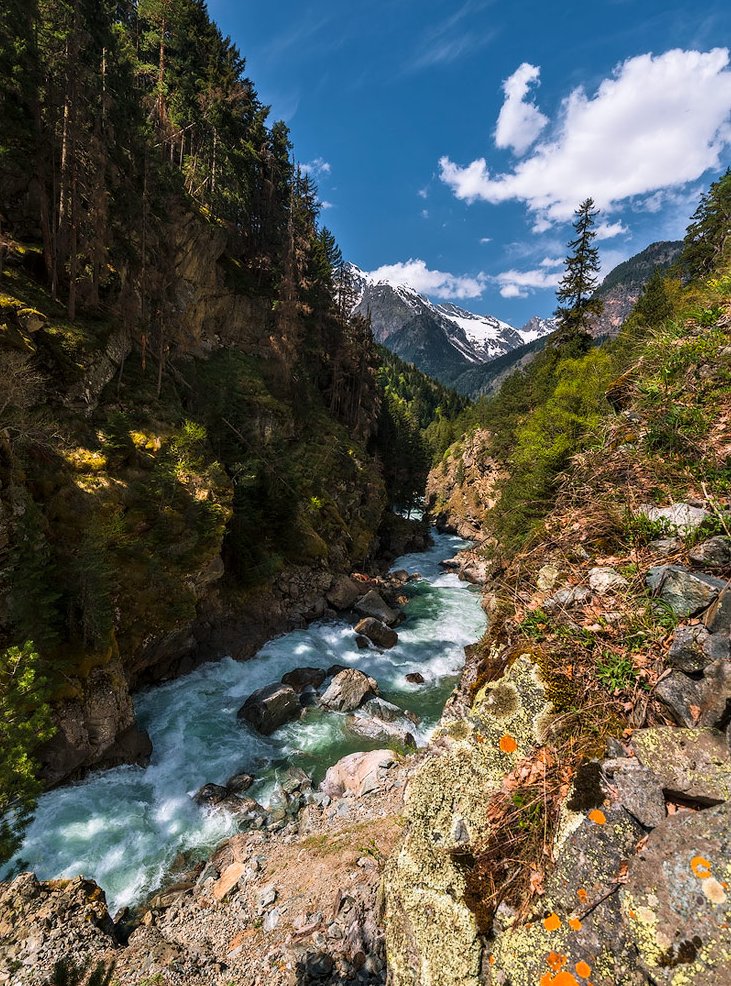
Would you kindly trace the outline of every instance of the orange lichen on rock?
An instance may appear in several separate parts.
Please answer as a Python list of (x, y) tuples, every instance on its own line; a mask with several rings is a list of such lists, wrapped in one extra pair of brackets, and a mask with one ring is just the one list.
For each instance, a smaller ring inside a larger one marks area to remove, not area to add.
[(587, 963), (583, 961), (579, 961), (575, 966), (576, 972), (578, 976), (584, 979), (588, 979), (591, 974), (591, 967)]
[(590, 811), (588, 816), (589, 820), (598, 825), (606, 825), (606, 816), (600, 809), (594, 809)]
[(514, 753), (517, 749), (517, 742), (510, 734), (504, 734), (499, 741), (499, 748), (504, 753)]
[(561, 921), (558, 915), (554, 912), (543, 920), (543, 924), (545, 929), (550, 932), (558, 930), (561, 926)]
[(546, 961), (552, 971), (557, 972), (561, 970), (567, 961), (567, 957), (552, 950), (547, 957)]
[(701, 856), (697, 855), (692, 858), (690, 862), (690, 867), (695, 876), (699, 879), (704, 880), (711, 877), (711, 864), (708, 860)]
[(582, 904), (586, 903), (588, 899), (588, 893), (585, 888), (579, 888), (577, 891), (577, 896), (579, 900)]
[(576, 918), (571, 917), (568, 922), (570, 928), (574, 931), (578, 931), (582, 929), (582, 924), (580, 920)]

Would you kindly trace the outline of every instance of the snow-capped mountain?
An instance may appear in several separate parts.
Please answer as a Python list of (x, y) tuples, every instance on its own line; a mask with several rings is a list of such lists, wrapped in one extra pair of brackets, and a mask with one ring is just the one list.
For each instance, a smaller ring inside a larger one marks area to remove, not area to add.
[(489, 362), (526, 343), (531, 342), (553, 331), (553, 321), (535, 317), (520, 329), (494, 316), (477, 314), (450, 303), (435, 304), (407, 284), (395, 284), (377, 279), (353, 265), (349, 265), (355, 300), (353, 311), (362, 314), (370, 313), (375, 339), (393, 352), (444, 383), (451, 383), (462, 373), (474, 366)]

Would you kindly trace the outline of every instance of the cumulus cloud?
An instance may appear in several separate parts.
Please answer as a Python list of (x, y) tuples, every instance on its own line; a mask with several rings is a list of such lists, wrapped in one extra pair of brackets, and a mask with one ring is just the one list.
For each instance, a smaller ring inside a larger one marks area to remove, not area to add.
[(620, 221), (612, 223), (600, 223), (595, 230), (597, 240), (604, 240), (613, 238), (620, 235), (624, 235), (629, 232), (628, 228)]
[(503, 84), (505, 99), (498, 118), (495, 134), (495, 143), (498, 148), (510, 148), (518, 155), (523, 155), (536, 140), (550, 120), (532, 102), (525, 100), (531, 87), (539, 82), (540, 68), (525, 62)]
[(440, 161), (441, 180), (451, 188), (456, 197), (469, 203), (479, 200), (490, 202), (523, 201), (535, 215), (534, 232), (544, 232), (553, 223), (570, 219), (578, 202), (591, 195), (599, 207), (609, 212), (625, 201), (680, 187), (699, 178), (707, 169), (719, 169), (724, 148), (731, 144), (731, 75), (728, 48), (717, 48), (708, 52), (674, 49), (658, 56), (648, 53), (626, 60), (589, 96), (582, 86), (574, 89), (564, 101), (550, 135), (534, 146), (532, 152), (507, 173), (492, 174), (484, 157), (462, 167), (445, 155)]
[(317, 177), (330, 174), (332, 170), (332, 165), (321, 157), (318, 157), (310, 162), (300, 165), (301, 170), (303, 173)]
[(545, 258), (536, 269), (521, 271), (513, 269), (505, 271), (491, 278), (498, 286), (500, 295), (504, 298), (509, 299), (526, 297), (535, 290), (553, 288), (557, 286), (562, 276), (562, 269), (554, 269), (561, 267), (563, 262), (559, 259)]
[(459, 275), (429, 269), (422, 259), (411, 259), (407, 261), (383, 266), (371, 272), (370, 276), (377, 281), (384, 281), (395, 286), (406, 285), (421, 293), (449, 300), (461, 300), (480, 297), (487, 283), (487, 276), (481, 272), (475, 276)]

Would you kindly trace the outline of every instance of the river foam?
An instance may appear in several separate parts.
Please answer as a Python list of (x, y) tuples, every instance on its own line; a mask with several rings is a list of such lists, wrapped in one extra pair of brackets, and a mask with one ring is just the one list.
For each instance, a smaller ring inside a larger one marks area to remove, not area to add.
[[(383, 697), (422, 717), (416, 740), (425, 743), (465, 662), (463, 647), (479, 638), (486, 624), (478, 592), (442, 569), (439, 563), (466, 545), (457, 537), (435, 533), (431, 549), (399, 558), (393, 568), (421, 574), (423, 580), (408, 584), (407, 621), (398, 628), (399, 642), (391, 651), (357, 650), (351, 626), (343, 621), (316, 623), (272, 640), (249, 662), (237, 662), (228, 658), (203, 666), (187, 676), (138, 694), (134, 700), (138, 719), (151, 735), (154, 751), (149, 767), (121, 767), (91, 775), (79, 783), (43, 794), (15, 864), (34, 871), (41, 880), (82, 875), (96, 880), (106, 892), (111, 911), (138, 902), (160, 885), (180, 852), (205, 852), (236, 831), (235, 821), (226, 813), (201, 810), (191, 797), (205, 782), (224, 783), (232, 774), (247, 770), (260, 779), (249, 793), (266, 804), (278, 770), (290, 763), (302, 767), (319, 780), (328, 766), (345, 754), (370, 747), (366, 741), (343, 731), (344, 716), (314, 709), (268, 738), (258, 735), (236, 720), (237, 711), (251, 691), (280, 679), (283, 674), (299, 665), (326, 668), (333, 664), (356, 667), (377, 678)], [(404, 677), (417, 670), (426, 678), (423, 685), (410, 685)]]

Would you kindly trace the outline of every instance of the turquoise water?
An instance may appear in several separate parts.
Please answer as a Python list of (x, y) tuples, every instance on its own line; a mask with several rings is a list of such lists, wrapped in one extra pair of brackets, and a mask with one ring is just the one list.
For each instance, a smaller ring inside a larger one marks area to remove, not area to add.
[[(210, 849), (237, 830), (234, 820), (224, 812), (208, 812), (195, 805), (191, 797), (205, 782), (222, 783), (235, 772), (248, 771), (260, 779), (250, 794), (266, 804), (278, 767), (294, 763), (321, 779), (327, 767), (347, 753), (370, 748), (368, 743), (343, 731), (344, 716), (314, 709), (268, 738), (256, 734), (236, 720), (237, 711), (251, 691), (277, 680), (297, 666), (328, 667), (335, 663), (359, 668), (378, 680), (383, 697), (421, 716), (421, 724), (414, 732), (419, 744), (426, 742), (457, 679), (464, 661), (463, 647), (479, 638), (486, 624), (478, 591), (443, 571), (439, 564), (466, 544), (455, 536), (435, 534), (432, 549), (397, 559), (393, 568), (421, 574), (423, 580), (407, 585), (407, 621), (398, 628), (399, 644), (387, 652), (357, 650), (351, 626), (345, 622), (318, 623), (272, 640), (248, 663), (225, 659), (204, 666), (185, 677), (138, 694), (134, 702), (140, 723), (148, 729), (155, 751), (147, 768), (129, 766), (92, 774), (82, 782), (47, 793), (41, 799), (18, 859), (42, 879), (83, 875), (96, 880), (106, 892), (111, 911), (137, 902), (159, 886), (178, 853)], [(410, 685), (404, 677), (417, 670), (425, 677), (424, 685)]]

